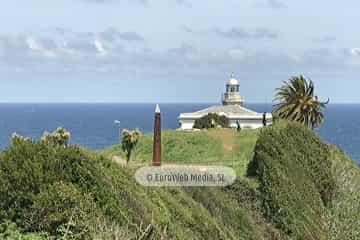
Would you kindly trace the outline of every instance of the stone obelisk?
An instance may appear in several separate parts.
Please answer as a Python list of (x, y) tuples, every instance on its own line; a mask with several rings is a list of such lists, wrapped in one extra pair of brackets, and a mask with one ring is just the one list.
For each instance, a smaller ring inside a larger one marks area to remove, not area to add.
[(158, 104), (156, 106), (155, 112), (154, 131), (153, 153), (153, 160), (152, 165), (155, 166), (161, 166), (161, 117), (160, 108)]

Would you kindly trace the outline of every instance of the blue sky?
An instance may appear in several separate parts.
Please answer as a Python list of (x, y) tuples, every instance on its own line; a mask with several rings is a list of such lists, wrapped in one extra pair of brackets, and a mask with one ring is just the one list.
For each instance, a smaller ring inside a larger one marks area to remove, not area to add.
[(246, 0), (228, 0), (224, 1), (204, 0), (57, 0), (50, 1), (39, 0), (4, 0), (0, 9), (0, 102), (217, 102), (232, 71), (241, 83), (240, 91), (247, 102), (270, 102), (273, 98), (275, 88), (292, 75), (303, 74), (315, 81), (317, 93), (323, 99), (329, 97), (333, 103), (360, 102), (360, 36), (356, 23), (360, 22), (360, 2), (353, 0), (344, 1)]

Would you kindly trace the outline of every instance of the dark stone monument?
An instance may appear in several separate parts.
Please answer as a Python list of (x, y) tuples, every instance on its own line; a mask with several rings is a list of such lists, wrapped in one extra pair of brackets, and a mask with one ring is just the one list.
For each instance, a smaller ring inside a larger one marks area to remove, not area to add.
[(160, 108), (158, 104), (157, 103), (155, 112), (154, 131), (153, 152), (153, 160), (152, 165), (155, 166), (161, 166), (161, 117)]

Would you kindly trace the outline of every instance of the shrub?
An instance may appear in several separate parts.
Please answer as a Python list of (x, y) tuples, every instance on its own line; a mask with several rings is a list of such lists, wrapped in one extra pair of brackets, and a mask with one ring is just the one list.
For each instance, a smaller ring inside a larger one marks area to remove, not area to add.
[(138, 143), (140, 139), (141, 135), (141, 133), (139, 129), (136, 129), (132, 131), (130, 131), (126, 129), (125, 128), (122, 132), (122, 140), (121, 144), (122, 146), (122, 150), (126, 153), (126, 157), (127, 163), (130, 161), (131, 155), (134, 149)]
[(205, 129), (214, 128), (218, 126), (225, 128), (229, 127), (229, 121), (227, 117), (225, 116), (221, 116), (215, 113), (210, 113), (204, 116), (199, 119), (195, 120), (194, 127), (194, 128), (201, 129)]
[(25, 234), (21, 233), (20, 229), (14, 223), (7, 221), (0, 224), (0, 239), (11, 240), (54, 240), (48, 234), (44, 233), (33, 233)]
[(72, 184), (61, 182), (56, 182), (34, 197), (32, 205), (29, 212), (26, 217), (27, 229), (34, 231), (43, 231), (48, 232), (53, 235), (59, 234), (64, 235), (66, 234), (71, 236), (76, 239), (90, 239), (89, 220), (92, 219), (91, 213), (94, 208), (91, 198), (88, 196), (83, 194)]
[(53, 155), (52, 150), (45, 145), (35, 143), (31, 140), (22, 140), (19, 138), (13, 138), (12, 146), (10, 146), (0, 154), (0, 221), (7, 219), (19, 224), (25, 213), (27, 208), (31, 207), (33, 197), (38, 193), (46, 182), (52, 182), (54, 178), (53, 165), (49, 162), (54, 160), (49, 156)]
[[(52, 147), (46, 144), (42, 141), (38, 142), (16, 138), (10, 146), (0, 153), (0, 221), (10, 220), (15, 223), (20, 227), (33, 231), (43, 230), (51, 233), (55, 233), (57, 228), (69, 220), (69, 213), (64, 212), (62, 218), (55, 214), (57, 207), (60, 212), (68, 208), (79, 218), (77, 211), (81, 211), (85, 213), (87, 204), (91, 200), (86, 200), (86, 194), (81, 195), (80, 192), (87, 193), (92, 192), (98, 199), (102, 197), (98, 190), (102, 187), (106, 188), (104, 183), (105, 179), (103, 171), (100, 169), (104, 167), (105, 159), (95, 154), (91, 154), (76, 146), (62, 147)], [(48, 213), (40, 212), (41, 208), (47, 209)], [(60, 202), (55, 202), (58, 197)], [(36, 222), (42, 223), (37, 226)], [(50, 209), (53, 205), (54, 209)]]
[(68, 146), (70, 137), (70, 132), (69, 132), (65, 129), (60, 127), (55, 130), (55, 131), (51, 133), (47, 132), (44, 132), (43, 137), (42, 135), (41, 141), (51, 146), (61, 146), (65, 147)]
[(273, 126), (263, 129), (256, 145), (254, 158), (252, 164), (252, 172), (258, 175), (261, 185), (261, 191), (263, 199), (263, 205), (267, 216), (286, 233), (296, 239), (323, 239), (325, 219), (326, 212), (325, 207), (330, 206), (336, 189), (336, 183), (332, 173), (332, 165), (329, 159), (329, 149), (327, 145), (321, 141), (317, 135), (301, 125), (294, 123), (289, 123), (285, 127), (281, 125)]

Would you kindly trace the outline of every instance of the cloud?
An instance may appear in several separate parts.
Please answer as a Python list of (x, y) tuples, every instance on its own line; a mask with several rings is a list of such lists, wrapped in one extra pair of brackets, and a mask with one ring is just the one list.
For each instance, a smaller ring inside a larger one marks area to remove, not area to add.
[(192, 7), (192, 5), (190, 1), (184, 0), (175, 0), (176, 3), (183, 6), (188, 7)]
[[(79, 32), (58, 28), (44, 33), (12, 35), (6, 36), (0, 34), (0, 72), (5, 68), (11, 69), (12, 73), (18, 72), (34, 71), (52, 73), (62, 72), (68, 74), (76, 74), (80, 72), (90, 73), (95, 72), (100, 73), (113, 72), (120, 76), (124, 73), (136, 72), (144, 76), (169, 77), (169, 73), (178, 78), (185, 77), (190, 78), (200, 74), (210, 74), (227, 73), (236, 70), (240, 72), (257, 73), (260, 68), (262, 72), (314, 71), (321, 72), (328, 72), (333, 69), (340, 70), (359, 66), (360, 48), (355, 48), (344, 50), (337, 50), (325, 48), (317, 48), (295, 52), (278, 52), (273, 49), (253, 49), (223, 45), (222, 47), (203, 45), (198, 45), (188, 42), (166, 49), (155, 49), (147, 48), (135, 39), (135, 45), (130, 43), (131, 47), (127, 46), (131, 34), (126, 34), (114, 28), (110, 28), (100, 32)], [(275, 37), (263, 30), (245, 31), (235, 30), (221, 31), (222, 37), (231, 38), (253, 39), (262, 38), (271, 38)], [(215, 34), (213, 30), (209, 34)]]
[(120, 32), (117, 29), (113, 28), (109, 28), (105, 30), (99, 33), (98, 32), (99, 37), (107, 41), (113, 41), (122, 40), (132, 42), (141, 42), (145, 41), (144, 37), (137, 33), (132, 31)]
[(238, 28), (231, 28), (230, 30), (226, 30), (216, 29), (215, 32), (220, 36), (228, 38), (240, 38), (246, 39), (251, 38), (251, 34), (247, 31), (242, 28), (236, 27)]
[(203, 56), (202, 55), (197, 48), (189, 44), (183, 43), (180, 47), (174, 48), (169, 49), (168, 52), (170, 57), (178, 57), (183, 58), (189, 60), (201, 60), (199, 59)]
[(350, 48), (350, 52), (351, 56), (356, 57), (360, 57), (360, 48), (352, 48), (351, 50)]
[(346, 53), (350, 56), (351, 60), (351, 64), (356, 67), (359, 67), (360, 65), (360, 48), (353, 48), (351, 49)]
[(109, 53), (108, 52), (105, 48), (103, 44), (100, 40), (96, 39), (95, 41), (94, 39), (94, 45), (97, 51), (98, 51), (100, 55), (105, 56)]
[(200, 35), (202, 36), (205, 34), (215, 34), (221, 37), (231, 39), (277, 39), (279, 36), (279, 32), (275, 30), (266, 28), (264, 27), (259, 27), (252, 30), (247, 29), (240, 27), (234, 27), (226, 30), (224, 29), (219, 28), (209, 29), (194, 29), (190, 27), (186, 26), (183, 26), (179, 29), (187, 33)]
[(136, 3), (145, 5), (149, 3), (147, 2), (150, 0), (80, 0), (82, 1), (92, 3), (117, 3), (121, 2)]
[(4, 61), (5, 59), (10, 61), (15, 58), (24, 54), (25, 53), (27, 54), (29, 50), (28, 44), (26, 42), (26, 37), (21, 35), (17, 36), (7, 36), (1, 35), (0, 38), (0, 61), (2, 60)]
[(267, 6), (274, 9), (282, 9), (287, 8), (287, 6), (284, 2), (277, 0), (267, 0), (265, 4), (267, 5), (265, 6)]
[(55, 28), (43, 32), (37, 33), (14, 35), (0, 35), (0, 62), (7, 64), (19, 63), (32, 65), (38, 62), (51, 61), (65, 62), (80, 61), (87, 59), (95, 59), (99, 57), (109, 57), (122, 54), (124, 49), (128, 43), (133, 42), (137, 45), (145, 40), (139, 33), (129, 31), (121, 32), (114, 28), (109, 28), (101, 32), (77, 32), (61, 28)]
[(212, 34), (214, 31), (214, 29), (195, 29), (184, 25), (179, 28), (180, 30), (186, 33), (193, 34), (201, 35), (206, 34)]
[(324, 43), (328, 43), (336, 41), (336, 37), (332, 36), (325, 36), (323, 37), (314, 38), (313, 41), (315, 42)]
[[(142, 5), (146, 5), (151, 4), (152, 1), (156, 1), (154, 0), (80, 0), (82, 1), (92, 3), (99, 3), (97, 4), (104, 3), (133, 3)], [(179, 5), (187, 7), (191, 7), (192, 5), (190, 1), (188, 0), (171, 0), (175, 3)]]
[(288, 8), (288, 6), (281, 0), (260, 0), (254, 3), (254, 7), (259, 8), (257, 7), (264, 8), (268, 8), (276, 10), (279, 10)]
[(279, 33), (277, 31), (265, 28), (258, 28), (252, 33), (253, 38), (265, 38), (274, 39), (278, 38)]
[(187, 33), (194, 33), (195, 31), (191, 28), (187, 26), (181, 26), (180, 29), (181, 30)]
[(118, 34), (119, 38), (123, 39), (121, 40), (132, 41), (144, 41), (144, 38), (140, 35), (135, 32), (123, 32)]
[(275, 39), (279, 37), (279, 33), (276, 31), (271, 29), (263, 28), (257, 28), (254, 30), (247, 30), (243, 28), (239, 27), (233, 27), (232, 29), (226, 30), (218, 29), (220, 28), (215, 29), (215, 33), (219, 36), (226, 38), (235, 39)]
[(180, 47), (174, 48), (169, 49), (168, 52), (173, 54), (180, 55), (185, 55), (189, 53), (193, 53), (196, 52), (196, 48), (193, 46), (189, 44), (183, 43)]
[(53, 40), (45, 38), (37, 38), (29, 36), (25, 40), (26, 44), (28, 48), (31, 53), (36, 54), (42, 55), (46, 57), (56, 57), (56, 51), (57, 47)]

